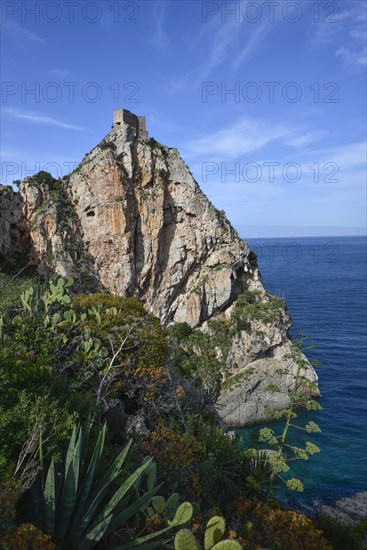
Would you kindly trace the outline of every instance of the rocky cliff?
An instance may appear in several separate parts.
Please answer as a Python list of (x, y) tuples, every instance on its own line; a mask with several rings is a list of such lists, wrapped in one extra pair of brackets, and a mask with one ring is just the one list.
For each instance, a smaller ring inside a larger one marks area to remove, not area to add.
[(0, 186), (0, 258), (7, 259), (11, 256), (22, 256), (25, 258), (29, 257), (31, 244), (29, 230), (24, 215), (22, 197), (9, 186)]
[[(110, 132), (82, 161), (73, 173), (58, 182), (41, 174), (24, 180), (20, 186), (20, 195), (14, 193), (11, 199), (16, 207), (13, 221), (0, 218), (0, 246), (4, 255), (12, 246), (19, 247), (26, 227), (32, 243), (32, 252), (40, 272), (48, 276), (56, 272), (62, 275), (73, 275), (81, 288), (92, 289), (101, 286), (116, 294), (136, 296), (143, 301), (147, 310), (157, 315), (165, 326), (184, 322), (211, 335), (211, 320), (219, 320), (229, 336), (224, 346), (217, 345), (216, 352), (222, 360), (222, 388), (217, 407), (223, 419), (231, 425), (241, 425), (262, 419), (267, 406), (282, 408), (288, 404), (288, 393), (296, 367), (288, 357), (290, 346), (289, 332), (291, 321), (283, 303), (270, 296), (263, 288), (255, 256), (233, 228), (222, 211), (218, 211), (203, 194), (176, 149), (166, 147), (153, 140), (141, 140), (131, 126), (123, 124)], [(316, 375), (311, 366), (305, 373), (310, 380), (317, 381)], [(0, 209), (6, 207), (3, 193), (0, 197)], [(286, 366), (291, 374), (281, 374), (280, 369)], [(22, 227), (22, 238), (15, 228)], [(14, 239), (10, 236), (13, 223)], [(277, 386), (276, 393), (268, 388)], [(244, 301), (241, 296), (251, 297)]]

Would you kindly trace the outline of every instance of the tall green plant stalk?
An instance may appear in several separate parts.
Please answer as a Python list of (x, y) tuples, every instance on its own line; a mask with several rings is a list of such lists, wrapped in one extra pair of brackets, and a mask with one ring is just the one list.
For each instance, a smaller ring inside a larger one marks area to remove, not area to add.
[[(274, 488), (275, 479), (279, 478), (287, 489), (303, 492), (304, 487), (301, 480), (295, 478), (285, 479), (282, 475), (290, 470), (288, 463), (294, 460), (308, 460), (310, 455), (320, 452), (320, 448), (308, 440), (303, 449), (289, 443), (288, 435), (289, 429), (293, 428), (311, 433), (316, 433), (321, 431), (318, 425), (312, 421), (303, 426), (293, 423), (294, 419), (298, 418), (297, 408), (304, 408), (308, 410), (322, 410), (320, 404), (312, 398), (317, 389), (316, 384), (305, 376), (306, 371), (310, 368), (310, 364), (303, 353), (303, 343), (305, 338), (302, 332), (293, 343), (291, 353), (287, 357), (297, 364), (297, 369), (294, 378), (293, 388), (290, 392), (290, 403), (288, 408), (282, 411), (268, 410), (269, 417), (273, 420), (284, 418), (285, 422), (281, 435), (276, 436), (271, 428), (264, 428), (259, 431), (259, 440), (267, 443), (276, 448), (276, 453), (266, 458), (271, 466), (271, 473), (268, 480), (267, 497)], [(285, 368), (280, 374), (291, 374)], [(294, 456), (286, 457), (286, 452), (291, 452)], [(314, 348), (313, 344), (309, 344), (308, 349)], [(312, 365), (319, 364), (315, 360)]]

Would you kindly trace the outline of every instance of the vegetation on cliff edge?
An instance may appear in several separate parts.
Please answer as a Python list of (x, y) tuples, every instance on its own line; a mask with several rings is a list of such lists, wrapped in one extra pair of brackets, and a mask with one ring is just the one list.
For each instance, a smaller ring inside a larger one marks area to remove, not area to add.
[[(265, 499), (258, 487), (269, 482), (272, 470), (264, 456), (244, 447), (240, 440), (220, 427), (214, 411), (207, 403), (208, 391), (214, 400), (216, 389), (214, 381), (207, 384), (205, 378), (192, 376), (192, 372), (203, 372), (205, 365), (190, 355), (187, 347), (179, 351), (178, 368), (166, 361), (174, 339), (192, 339), (192, 349), (211, 342), (195, 342), (197, 337), (185, 326), (174, 327), (168, 340), (157, 319), (147, 313), (137, 300), (103, 293), (80, 296), (72, 294), (73, 281), (55, 277), (49, 281), (14, 278), (2, 275), (0, 279), (0, 544), (3, 549), (52, 548), (180, 548), (180, 541), (188, 537), (199, 547), (256, 548), (260, 545), (287, 550), (330, 549), (327, 541), (310, 520), (299, 514), (285, 510), (277, 503)], [(238, 305), (246, 310), (258, 308), (257, 315), (277, 315), (277, 307), (260, 305), (248, 298)], [(87, 540), (68, 537), (68, 528), (88, 533)], [(221, 525), (220, 538), (208, 543), (213, 524)], [(188, 360), (193, 367), (185, 377), (185, 364)], [(43, 503), (45, 524), (39, 519), (43, 512), (38, 503)], [(93, 501), (92, 491), (100, 496)]]

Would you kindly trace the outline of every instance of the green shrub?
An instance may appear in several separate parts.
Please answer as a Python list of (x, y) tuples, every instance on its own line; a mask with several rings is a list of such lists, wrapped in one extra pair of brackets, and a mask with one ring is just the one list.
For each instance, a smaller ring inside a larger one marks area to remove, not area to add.
[(253, 321), (257, 320), (267, 323), (282, 322), (286, 306), (283, 300), (268, 294), (264, 295), (258, 291), (246, 291), (238, 296), (233, 308), (229, 319), (220, 315), (213, 319), (209, 320), (207, 324), (208, 330), (204, 332), (199, 329), (192, 329), (185, 323), (170, 326), (167, 330), (171, 350), (170, 357), (170, 367), (179, 371), (184, 376), (192, 379), (197, 383), (201, 384), (209, 399), (215, 402), (219, 395), (222, 379), (227, 374), (227, 357), (234, 337), (242, 331), (253, 332)]
[(367, 520), (362, 521), (355, 525), (347, 525), (325, 515), (320, 515), (317, 521), (317, 527), (322, 530), (327, 539), (329, 540), (332, 546), (333, 550), (365, 550), (367, 547), (366, 539), (367, 535)]
[(115, 296), (105, 293), (98, 293), (85, 296), (76, 296), (73, 303), (77, 313), (86, 317), (79, 326), (89, 331), (92, 337), (100, 339), (104, 347), (111, 353), (112, 349), (116, 350), (123, 340), (124, 344), (116, 359), (120, 365), (118, 372), (119, 378), (115, 385), (115, 396), (121, 389), (120, 398), (124, 399), (130, 412), (135, 412), (159, 395), (162, 384), (167, 384), (167, 371), (165, 365), (167, 354), (167, 344), (165, 334), (161, 327), (159, 319), (147, 313), (139, 300), (134, 297), (123, 297)]
[(37, 184), (45, 184), (51, 187), (54, 185), (57, 180), (48, 172), (44, 171), (40, 171), (31, 177), (33, 182)]
[[(31, 287), (36, 287), (41, 285), (41, 281), (37, 274), (18, 277), (13, 276), (19, 271), (19, 265), (17, 264), (14, 269), (10, 269), (6, 274), (4, 270), (0, 270), (0, 315), (5, 314), (11, 311), (15, 311), (21, 307), (21, 295), (23, 292)], [(9, 272), (12, 272), (14, 275), (10, 275)]]
[(150, 147), (154, 149), (155, 148), (159, 148), (163, 146), (156, 140), (152, 137), (148, 139), (147, 143)]
[(197, 465), (203, 501), (207, 507), (217, 506), (227, 514), (245, 486), (245, 473), (248, 467), (248, 460), (241, 440), (227, 433), (223, 429), (200, 417), (192, 415), (188, 420), (187, 433), (195, 438), (202, 448), (202, 454)]
[[(78, 402), (74, 401), (67, 395), (39, 387), (38, 392), (32, 392), (24, 389), (9, 397), (2, 390), (0, 398), (0, 480), (13, 476), (23, 447), (29, 442), (34, 441), (31, 454), (37, 457), (38, 443), (42, 432), (47, 439), (45, 446), (45, 452), (57, 457), (62, 444), (69, 435), (73, 424), (87, 407), (87, 395), (82, 403), (82, 395), (78, 396)], [(26, 465), (17, 473), (17, 478), (23, 481), (28, 474), (32, 477), (35, 471), (24, 471)]]
[(228, 435), (220, 428), (192, 415), (189, 419), (185, 427), (173, 421), (165, 425), (162, 421), (159, 426), (144, 437), (143, 442), (143, 447), (146, 452), (154, 457), (164, 475), (164, 479), (172, 490), (177, 489), (179, 493), (190, 499), (198, 500), (207, 508), (218, 506), (225, 512), (229, 511), (233, 503), (239, 496), (245, 482), (244, 474), (246, 470), (248, 460), (243, 449), (241, 441)]
[(0, 537), (8, 530), (10, 526), (14, 524), (16, 515), (16, 504), (19, 498), (21, 493), (19, 484), (12, 480), (7, 480), (0, 483)]
[(256, 499), (240, 499), (236, 504), (236, 510), (232, 517), (238, 526), (237, 533), (244, 542), (247, 550), (255, 550), (261, 547), (285, 550), (333, 550), (321, 531), (316, 528), (311, 519), (292, 510), (284, 510), (278, 501), (272, 501), (265, 503)]
[(52, 541), (50, 536), (44, 533), (32, 524), (24, 523), (9, 530), (0, 541), (2, 550), (56, 550), (57, 548), (56, 544)]

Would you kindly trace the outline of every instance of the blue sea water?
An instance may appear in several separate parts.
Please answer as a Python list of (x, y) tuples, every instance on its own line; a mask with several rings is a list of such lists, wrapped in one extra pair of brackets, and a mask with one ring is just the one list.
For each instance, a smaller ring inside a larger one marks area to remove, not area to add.
[[(311, 359), (318, 359), (322, 365), (316, 368), (319, 378), (319, 386), (322, 396), (319, 401), (325, 410), (312, 414), (312, 419), (318, 423), (323, 432), (309, 435), (304, 432), (294, 431), (290, 434), (293, 442), (301, 443), (310, 439), (321, 448), (321, 452), (311, 457), (309, 461), (297, 461), (292, 464), (292, 477), (299, 477), (304, 482), (305, 490), (303, 494), (293, 493), (289, 504), (298, 504), (310, 509), (321, 503), (330, 503), (341, 497), (367, 489), (367, 351), (366, 347), (367, 325), (367, 285), (366, 237), (312, 237), (314, 238), (251, 239), (247, 241), (256, 253), (265, 288), (273, 294), (285, 297), (293, 322), (292, 334), (296, 335), (301, 330), (317, 347), (306, 354)], [(238, 430), (247, 444), (257, 444), (258, 426)], [(310, 413), (300, 416), (300, 420), (308, 420)]]

